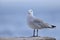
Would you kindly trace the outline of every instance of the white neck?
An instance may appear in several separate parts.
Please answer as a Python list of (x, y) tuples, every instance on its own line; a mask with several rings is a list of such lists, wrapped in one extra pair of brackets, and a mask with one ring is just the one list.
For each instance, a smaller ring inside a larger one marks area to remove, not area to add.
[(28, 14), (28, 16), (33, 16), (32, 12), (31, 14)]

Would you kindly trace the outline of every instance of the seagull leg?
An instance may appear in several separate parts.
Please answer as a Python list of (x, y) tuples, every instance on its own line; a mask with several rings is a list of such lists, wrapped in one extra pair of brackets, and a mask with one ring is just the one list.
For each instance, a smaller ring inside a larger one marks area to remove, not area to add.
[(37, 31), (37, 35), (36, 35), (38, 38), (38, 28)]
[(35, 37), (35, 28), (33, 31), (33, 37)]

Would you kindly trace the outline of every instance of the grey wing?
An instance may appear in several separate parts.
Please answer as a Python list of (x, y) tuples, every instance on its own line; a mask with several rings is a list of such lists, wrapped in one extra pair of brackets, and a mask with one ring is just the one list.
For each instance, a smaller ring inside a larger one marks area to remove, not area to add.
[(41, 20), (39, 19), (35, 19), (34, 21), (33, 19), (33, 24), (38, 27), (41, 28), (48, 28), (49, 26), (49, 25), (45, 23)]

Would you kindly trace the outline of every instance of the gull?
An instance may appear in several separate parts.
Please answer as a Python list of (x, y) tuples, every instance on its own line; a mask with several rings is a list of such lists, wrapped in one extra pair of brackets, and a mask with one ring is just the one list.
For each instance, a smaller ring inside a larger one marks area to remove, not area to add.
[[(27, 21), (28, 26), (33, 29), (33, 37), (38, 37), (38, 31), (39, 29), (50, 28), (55, 28), (57, 26), (51, 25), (38, 18), (33, 15), (33, 10), (31, 8), (29, 11), (28, 9)], [(37, 32), (36, 36), (35, 34), (35, 29)]]

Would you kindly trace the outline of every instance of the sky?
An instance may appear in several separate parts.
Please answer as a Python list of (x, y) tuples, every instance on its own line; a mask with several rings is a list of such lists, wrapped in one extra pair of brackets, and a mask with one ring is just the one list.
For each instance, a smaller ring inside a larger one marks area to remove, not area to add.
[(59, 33), (60, 29), (60, 18), (59, 20), (60, 16), (60, 0), (0, 0), (0, 37), (24, 37), (22, 36), (26, 37), (29, 36), (27, 37), (32, 36), (33, 29), (32, 29), (28, 27), (26, 19), (27, 19), (27, 12), (29, 9), (33, 9), (34, 13), (34, 17), (35, 16), (41, 19), (45, 22), (46, 22), (50, 24), (56, 25), (57, 27), (53, 29), (45, 29), (39, 30), (39, 36), (47, 36), (54, 37), (58, 40), (60, 39), (59, 36), (60, 38), (60, 31)]

